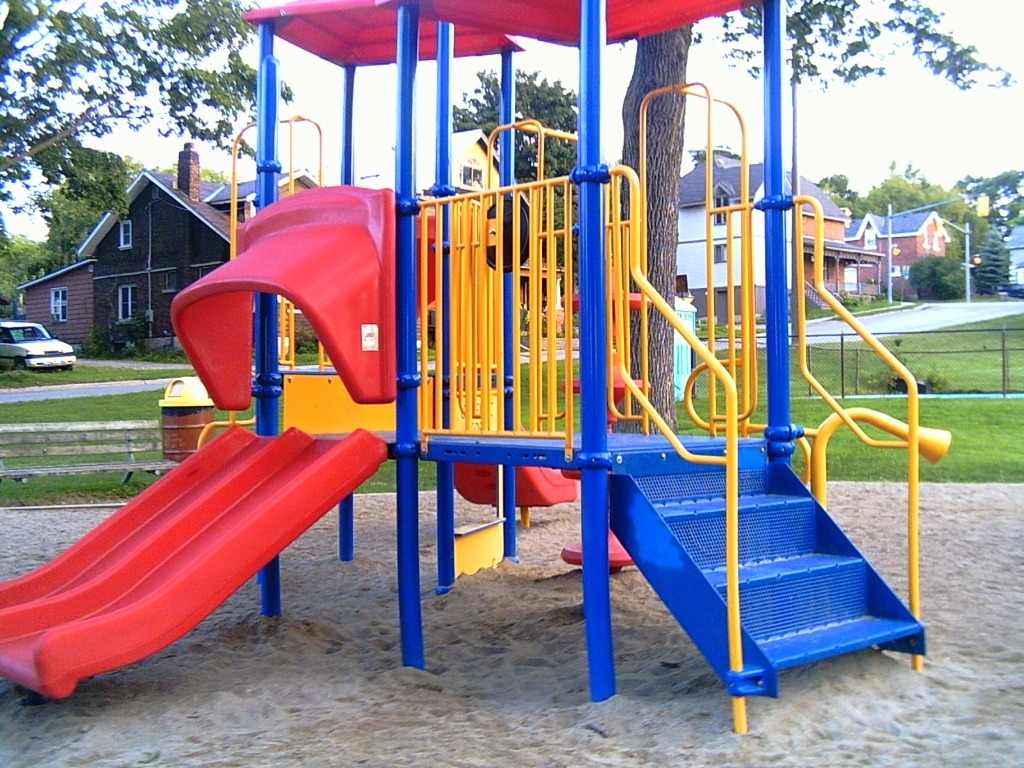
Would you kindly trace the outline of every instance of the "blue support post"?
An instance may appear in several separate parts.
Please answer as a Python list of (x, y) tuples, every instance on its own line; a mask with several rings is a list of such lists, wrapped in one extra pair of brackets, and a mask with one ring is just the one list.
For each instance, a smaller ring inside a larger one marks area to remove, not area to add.
[(340, 502), (338, 507), (339, 523), (338, 539), (339, 547), (339, 561), (352, 561), (354, 557), (354, 497), (351, 493)]
[[(256, 203), (259, 211), (276, 201), (278, 178), (281, 166), (277, 158), (278, 103), (280, 91), (279, 61), (274, 57), (274, 26), (272, 21), (259, 25), (260, 55), (257, 86), (257, 174)], [(255, 401), (256, 433), (262, 436), (276, 436), (279, 432), (279, 406), (282, 389), (282, 380), (278, 366), (278, 316), (277, 295), (260, 293), (255, 296), (255, 380), (253, 386)], [(279, 561), (276, 556), (260, 571), (261, 599), (261, 611), (264, 616), (276, 616), (281, 614), (281, 599)]]
[(353, 136), (354, 114), (354, 93), (356, 70), (355, 65), (345, 65), (344, 70), (344, 84), (342, 122), (341, 177), (339, 182), (343, 185), (354, 185), (354, 151)]
[[(455, 191), (451, 183), (451, 142), (453, 131), (452, 94), (452, 63), (454, 56), (454, 31), (452, 23), (437, 23), (437, 142), (435, 184), (431, 191), (436, 198), (454, 195)], [(455, 522), (454, 463), (440, 460), (436, 465), (437, 542), (438, 595), (447, 593), (455, 582), (454, 541)], [(450, 384), (450, 355), (449, 332), (434, 335), (442, 339), (441, 356), (445, 369), (435, 369), (434, 386), (444, 388), (442, 423), (447, 428), (450, 424), (450, 408), (447, 391)], [(449, 315), (450, 264), (446, 257), (443, 262), (441, 275), (442, 289), (439, 298), (442, 309), (440, 315), (447, 322)], [(446, 208), (442, 220), (435, 222), (435, 248), (443, 249), (450, 238), (450, 214)]]
[(414, 150), (414, 107), (415, 79), (419, 48), (419, 10), (417, 5), (402, 5), (398, 9), (397, 67), (399, 91), (397, 115), (396, 170), (397, 223), (396, 228), (396, 320), (397, 388), (395, 445), (397, 505), (397, 569), (403, 665), (421, 668), (425, 665), (420, 596), (418, 502), (418, 413), (417, 392), (419, 377), (417, 370), (416, 265), (415, 251), (417, 203), (415, 188)]
[[(519, 286), (514, 284), (513, 275), (510, 271), (504, 275), (504, 323), (503, 334), (505, 339), (503, 396), (505, 400), (505, 430), (516, 429), (518, 417), (514, 407), (514, 375), (513, 366), (517, 364), (519, 351), (518, 337), (519, 333)], [(506, 464), (502, 470), (502, 507), (504, 515), (504, 537), (503, 541), (504, 557), (518, 563), (516, 527), (517, 521), (516, 496), (516, 466)], [(515, 119), (515, 81), (511, 50), (505, 50), (501, 56), (501, 95), (499, 107), (499, 123), (508, 125)], [(515, 149), (514, 136), (511, 131), (505, 131), (499, 138), (500, 166), (500, 186), (510, 186), (515, 183)]]
[(595, 701), (603, 701), (616, 693), (611, 621), (608, 537), (609, 472), (611, 461), (607, 443), (606, 409), (607, 393), (606, 271), (602, 183), (609, 181), (608, 168), (601, 163), (600, 96), (602, 77), (601, 58), (606, 39), (605, 0), (582, 0), (581, 11), (578, 166), (572, 172), (574, 181), (579, 185), (580, 225), (579, 285), (580, 291), (581, 425), (581, 450), (577, 457), (581, 468), (581, 510), (583, 590), (591, 697)]
[[(344, 88), (342, 118), (342, 144), (340, 161), (341, 165), (340, 184), (351, 186), (354, 182), (354, 158), (353, 135), (354, 109), (354, 87), (356, 67), (347, 64), (344, 68)], [(350, 561), (354, 559), (354, 497), (350, 495), (340, 502), (338, 509), (339, 560)]]
[[(782, 0), (763, 0), (764, 43), (765, 195), (758, 204), (765, 216), (766, 351), (767, 365), (767, 425), (765, 432), (769, 459), (773, 462), (788, 464), (794, 449), (793, 440), (802, 432), (791, 424), (789, 345), (789, 315), (785, 213), (792, 207), (792, 197), (786, 194), (783, 152), (783, 46), (785, 38), (785, 8)], [(803, 287), (793, 285), (791, 290), (799, 290)]]

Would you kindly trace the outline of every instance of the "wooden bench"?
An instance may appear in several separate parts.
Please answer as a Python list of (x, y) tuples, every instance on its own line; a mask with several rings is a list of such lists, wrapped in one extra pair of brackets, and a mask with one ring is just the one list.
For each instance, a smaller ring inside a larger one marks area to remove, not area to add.
[(178, 462), (162, 458), (140, 458), (142, 454), (162, 451), (162, 432), (157, 420), (135, 420), (130, 421), (54, 423), (29, 423), (0, 425), (0, 480), (9, 479), (24, 482), (31, 477), (112, 472), (124, 472), (124, 483), (137, 471), (146, 471), (158, 474), (177, 466)]

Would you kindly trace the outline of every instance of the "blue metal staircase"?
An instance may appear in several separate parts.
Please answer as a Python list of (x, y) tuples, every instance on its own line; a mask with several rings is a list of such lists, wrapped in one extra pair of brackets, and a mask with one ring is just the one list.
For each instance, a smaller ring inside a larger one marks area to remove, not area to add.
[(739, 535), (739, 577), (744, 671), (730, 672), (726, 594), (725, 547), (725, 468), (666, 460), (664, 451), (652, 451), (646, 458), (635, 452), (616, 464), (611, 480), (611, 528), (641, 571), (734, 696), (777, 695), (779, 670), (871, 647), (917, 654), (925, 653), (924, 628), (788, 467), (767, 463), (762, 441), (742, 440), (740, 452)]

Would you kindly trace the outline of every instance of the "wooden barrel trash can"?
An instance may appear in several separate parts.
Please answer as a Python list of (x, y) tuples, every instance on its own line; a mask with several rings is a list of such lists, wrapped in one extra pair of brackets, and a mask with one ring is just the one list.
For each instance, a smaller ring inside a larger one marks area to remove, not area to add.
[(164, 458), (180, 462), (196, 452), (202, 431), (209, 424), (213, 422), (215, 409), (214, 405), (201, 381), (198, 377), (181, 377), (170, 382), (166, 389), (164, 398), (160, 400), (162, 427), (162, 445)]

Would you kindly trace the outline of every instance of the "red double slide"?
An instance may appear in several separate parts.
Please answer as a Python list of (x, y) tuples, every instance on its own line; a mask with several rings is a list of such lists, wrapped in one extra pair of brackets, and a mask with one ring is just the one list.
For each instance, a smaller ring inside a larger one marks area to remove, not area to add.
[(362, 429), (341, 440), (315, 438), (295, 428), (276, 438), (260, 437), (234, 426), (181, 464), (46, 566), (0, 585), (0, 676), (55, 700), (69, 696), (81, 679), (138, 661), (181, 638), (342, 499), (377, 471), (386, 456), (386, 443)]

